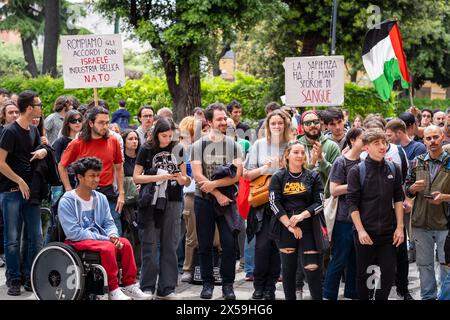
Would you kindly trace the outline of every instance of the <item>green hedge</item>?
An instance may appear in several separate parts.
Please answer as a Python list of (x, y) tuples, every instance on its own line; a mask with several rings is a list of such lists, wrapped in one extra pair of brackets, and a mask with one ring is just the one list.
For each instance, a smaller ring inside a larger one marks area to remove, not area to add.
[[(264, 106), (269, 102), (267, 98), (269, 94), (269, 82), (237, 71), (235, 82), (227, 82), (217, 77), (204, 79), (201, 83), (202, 105), (204, 107), (211, 103), (218, 101), (226, 104), (234, 98), (242, 104), (244, 111), (244, 118), (251, 123), (264, 117)], [(144, 104), (150, 104), (156, 109), (173, 106), (165, 79), (152, 76), (145, 76), (139, 80), (128, 80), (123, 88), (105, 88), (99, 89), (99, 97), (107, 101), (112, 112), (118, 108), (117, 103), (120, 98), (127, 98), (127, 108), (132, 115), (136, 115), (138, 108)], [(32, 79), (19, 76), (0, 78), (0, 86), (5, 88), (12, 92), (18, 92), (28, 89), (38, 92), (44, 105), (44, 115), (51, 114), (54, 101), (60, 95), (72, 95), (77, 97), (83, 104), (93, 99), (93, 89), (64, 90), (63, 79), (53, 79), (47, 76)], [(380, 113), (386, 116), (392, 116), (401, 111), (404, 105), (409, 105), (403, 100), (398, 100), (394, 92), (388, 102), (383, 102), (373, 88), (362, 87), (349, 83), (345, 85), (345, 103), (343, 107), (350, 111), (350, 119), (357, 114), (364, 116), (370, 113)], [(442, 105), (449, 106), (448, 100), (427, 100), (422, 103), (421, 99), (416, 99), (416, 106), (431, 105), (445, 101)]]
[[(449, 106), (450, 108), (450, 99), (432, 99), (434, 100), (426, 99), (414, 99), (413, 101), (415, 106), (420, 109), (422, 109), (427, 108), (432, 110), (437, 109), (446, 110)], [(400, 99), (398, 109), (401, 113), (410, 107), (410, 100), (408, 99)]]

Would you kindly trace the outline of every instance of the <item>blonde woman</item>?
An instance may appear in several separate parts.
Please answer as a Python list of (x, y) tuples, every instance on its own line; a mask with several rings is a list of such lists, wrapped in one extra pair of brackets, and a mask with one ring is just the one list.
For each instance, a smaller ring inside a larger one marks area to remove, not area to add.
[(272, 236), (278, 240), (278, 246), (281, 253), (283, 285), (286, 300), (296, 300), (296, 274), (299, 255), (303, 255), (304, 269), (310, 292), (313, 300), (322, 300), (321, 263), (322, 265), (321, 252), (323, 248), (323, 237), (318, 213), (323, 209), (321, 197), (323, 186), (319, 174), (306, 168), (306, 155), (305, 146), (296, 140), (286, 148), (283, 157), (284, 168), (277, 171), (272, 177), (269, 188), (269, 196), (273, 222)]
[[(255, 290), (252, 296), (253, 299), (263, 299), (271, 300), (275, 299), (275, 286), (280, 274), (280, 256), (275, 242), (269, 238), (269, 227), (272, 214), (268, 203), (259, 207), (250, 209), (247, 229), (248, 241), (252, 240), (253, 236), (256, 236), (255, 250), (254, 285)], [(254, 180), (263, 175), (271, 175), (279, 168), (280, 160), (284, 150), (291, 138), (291, 127), (290, 120), (287, 114), (280, 110), (276, 110), (269, 114), (265, 121), (266, 133), (266, 137), (260, 139), (255, 142), (250, 149), (243, 173), (244, 177), (250, 180)]]

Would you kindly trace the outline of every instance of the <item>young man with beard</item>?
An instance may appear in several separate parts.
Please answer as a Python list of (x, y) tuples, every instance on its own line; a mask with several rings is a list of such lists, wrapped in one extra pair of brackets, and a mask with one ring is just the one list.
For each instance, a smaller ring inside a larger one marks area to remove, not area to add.
[[(223, 296), (227, 301), (236, 299), (233, 287), (235, 276), (235, 263), (236, 259), (235, 246), (236, 236), (227, 221), (226, 214), (220, 214), (224, 210), (234, 210), (233, 200), (223, 194), (219, 189), (232, 186), (237, 183), (242, 173), (242, 158), (240, 146), (230, 138), (226, 136), (227, 123), (226, 110), (224, 105), (220, 103), (213, 103), (205, 110), (205, 117), (212, 130), (193, 144), (190, 157), (193, 176), (197, 183), (195, 192), (194, 209), (196, 217), (196, 225), (199, 248), (199, 255), (201, 275), (203, 282), (203, 289), (199, 297), (211, 300), (214, 288), (213, 265), (213, 241), (216, 222), (219, 231), (222, 250), (221, 271)], [(218, 168), (223, 168), (232, 164), (237, 167), (235, 177), (228, 176), (217, 180), (211, 178)]]
[(305, 149), (307, 156), (308, 166), (307, 164), (308, 169), (313, 169), (319, 172), (322, 182), (325, 185), (328, 179), (329, 174), (331, 170), (332, 164), (341, 153), (339, 146), (333, 141), (327, 138), (321, 133), (320, 126), (320, 119), (315, 111), (305, 111), (302, 116), (302, 126), (305, 133), (299, 140), (305, 147)]
[[(95, 157), (101, 160), (103, 164), (99, 185), (97, 190), (105, 195), (108, 199), (110, 210), (119, 232), (120, 237), (122, 234), (120, 216), (124, 203), (125, 194), (124, 189), (124, 178), (123, 159), (122, 154), (118, 140), (114, 137), (110, 136), (108, 127), (109, 123), (109, 112), (105, 109), (101, 107), (94, 107), (88, 111), (83, 127), (78, 138), (72, 141), (64, 152), (58, 167), (61, 179), (66, 192), (72, 190), (67, 171), (68, 167), (79, 158), (88, 157)], [(115, 175), (118, 192), (118, 196), (113, 183)]]

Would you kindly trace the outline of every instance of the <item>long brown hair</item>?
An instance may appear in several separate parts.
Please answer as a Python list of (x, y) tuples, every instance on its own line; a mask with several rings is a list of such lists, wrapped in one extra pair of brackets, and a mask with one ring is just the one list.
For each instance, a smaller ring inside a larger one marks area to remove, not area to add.
[(269, 143), (271, 143), (271, 135), (269, 123), (271, 118), (275, 116), (279, 116), (283, 119), (284, 123), (284, 131), (282, 135), (282, 141), (279, 141), (285, 143), (289, 141), (290, 141), (291, 135), (291, 122), (289, 117), (284, 111), (280, 110), (277, 109), (270, 113), (267, 117), (264, 123), (265, 128), (266, 132), (266, 138)]
[(71, 110), (67, 112), (64, 119), (63, 124), (61, 131), (61, 135), (68, 138), (70, 137), (70, 128), (69, 124), (71, 120), (75, 118), (77, 116), (79, 116), (83, 122), (83, 117), (79, 111), (75, 110)]

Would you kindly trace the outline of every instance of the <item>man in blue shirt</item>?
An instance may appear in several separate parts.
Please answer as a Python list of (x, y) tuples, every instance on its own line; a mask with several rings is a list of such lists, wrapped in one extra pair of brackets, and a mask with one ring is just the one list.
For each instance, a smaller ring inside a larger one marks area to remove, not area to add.
[[(67, 191), (62, 197), (59, 203), (58, 210), (59, 218), (66, 237), (66, 243), (78, 250), (86, 250), (99, 252), (102, 264), (107, 274), (110, 300), (150, 300), (152, 296), (142, 292), (136, 282), (137, 269), (134, 258), (132, 246), (128, 240), (118, 236), (118, 230), (112, 217), (106, 196), (95, 190), (99, 184), (102, 167), (102, 162), (98, 158), (86, 157), (78, 160), (71, 165), (78, 181), (78, 185), (75, 190)], [(120, 255), (123, 276), (122, 280), (125, 286), (123, 290), (119, 289), (117, 255)]]

